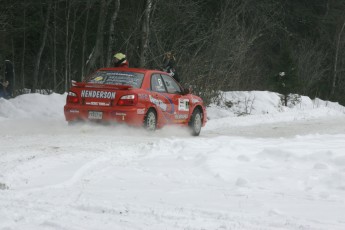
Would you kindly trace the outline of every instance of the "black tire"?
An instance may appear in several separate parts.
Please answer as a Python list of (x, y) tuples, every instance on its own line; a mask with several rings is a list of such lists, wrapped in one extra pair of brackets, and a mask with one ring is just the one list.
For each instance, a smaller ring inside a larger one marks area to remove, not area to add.
[(202, 114), (199, 109), (195, 109), (193, 112), (191, 119), (189, 123), (189, 127), (191, 131), (191, 135), (195, 136), (199, 136), (201, 130), (202, 124)]
[(144, 123), (144, 128), (149, 131), (155, 131), (157, 127), (157, 115), (155, 111), (156, 110), (150, 109), (149, 109), (145, 116)]

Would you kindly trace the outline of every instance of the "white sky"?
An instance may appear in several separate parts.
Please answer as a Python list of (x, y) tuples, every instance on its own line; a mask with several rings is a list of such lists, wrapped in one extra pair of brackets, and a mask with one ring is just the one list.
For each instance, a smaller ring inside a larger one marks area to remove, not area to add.
[[(214, 105), (207, 109), (209, 121), (199, 137), (191, 137), (186, 130), (168, 127), (151, 134), (143, 130), (120, 126), (99, 126), (87, 124), (69, 127), (64, 120), (63, 109), (66, 95), (55, 94), (47, 96), (36, 94), (25, 95), (9, 100), (0, 99), (0, 230), (31, 230), (50, 229), (54, 230), (117, 229), (185, 229), (190, 230), (265, 229), (310, 229), (345, 230), (345, 108), (336, 103), (325, 102), (320, 100), (313, 101), (304, 96), (301, 103), (291, 108), (279, 106), (279, 98), (276, 93), (254, 91), (250, 92), (228, 92), (223, 95), (225, 101), (231, 100), (234, 104), (232, 108), (226, 108), (222, 102), (218, 107)], [(247, 111), (253, 115), (239, 117), (235, 115)]]

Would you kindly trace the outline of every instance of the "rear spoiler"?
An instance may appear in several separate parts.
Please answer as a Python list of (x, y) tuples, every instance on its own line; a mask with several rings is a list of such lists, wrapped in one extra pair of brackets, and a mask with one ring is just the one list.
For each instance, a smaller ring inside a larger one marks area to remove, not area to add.
[(112, 89), (116, 89), (123, 90), (132, 89), (133, 87), (129, 85), (125, 85), (107, 84), (97, 84), (82, 82), (77, 82), (72, 80), (72, 86), (80, 88), (99, 88)]

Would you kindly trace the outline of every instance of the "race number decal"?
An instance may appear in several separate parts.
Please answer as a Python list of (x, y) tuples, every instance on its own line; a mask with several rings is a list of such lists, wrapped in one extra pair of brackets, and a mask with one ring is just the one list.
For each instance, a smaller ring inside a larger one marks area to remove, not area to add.
[(189, 99), (179, 99), (179, 103), (178, 108), (179, 111), (189, 111)]

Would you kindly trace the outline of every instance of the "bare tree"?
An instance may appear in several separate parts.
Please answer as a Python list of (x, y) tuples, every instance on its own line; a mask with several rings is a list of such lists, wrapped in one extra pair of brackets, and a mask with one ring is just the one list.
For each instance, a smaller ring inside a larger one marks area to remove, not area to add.
[(51, 0), (48, 1), (48, 2), (46, 18), (45, 19), (45, 23), (40, 46), (36, 56), (34, 69), (33, 76), (33, 91), (34, 93), (36, 88), (37, 88), (40, 65), (42, 54), (45, 47), (46, 41), (47, 36), (49, 27), (49, 22), (51, 10)]
[(6, 10), (8, 9), (4, 8), (0, 10), (0, 31), (4, 31), (7, 23), (7, 19)]
[(328, 53), (322, 45), (318, 43), (312, 43), (309, 41), (302, 41), (293, 53), (295, 59), (297, 64), (297, 72), (298, 80), (299, 92), (304, 95), (309, 95), (313, 92), (316, 85), (318, 85), (323, 78), (326, 74), (328, 70), (328, 66), (325, 64), (328, 57)]
[(86, 5), (86, 10), (85, 23), (82, 38), (82, 44), (81, 61), (81, 79), (84, 77), (85, 73), (85, 56), (87, 44), (87, 36), (89, 20), (89, 15), (91, 7), (91, 3), (90, 0), (87, 0)]
[(96, 39), (95, 44), (87, 62), (87, 69), (86, 74), (96, 67), (97, 67), (97, 63), (95, 62), (99, 61), (99, 66), (104, 66), (103, 48), (104, 32), (104, 26), (107, 13), (107, 7), (106, 9), (107, 4), (106, 0), (101, 0), (100, 4), (99, 13), (98, 23)]
[(25, 87), (25, 65), (26, 47), (26, 6), (26, 1), (24, 0), (23, 9), (23, 44), (22, 52), (21, 69), (21, 88), (24, 89)]
[(70, 19), (71, 5), (71, 1), (66, 1), (65, 16), (65, 50), (64, 59), (65, 69), (64, 73), (65, 77), (64, 83), (65, 81), (65, 86), (64, 88), (65, 92), (67, 91), (69, 87), (69, 83), (68, 78), (69, 80), (68, 72), (69, 74), (68, 65), (69, 67), (68, 63), (69, 45), (69, 33)]
[(68, 82), (71, 82), (72, 74), (72, 66), (71, 68), (72, 62), (72, 56), (73, 48), (72, 48), (74, 40), (75, 40), (76, 22), (77, 19), (76, 18), (77, 11), (75, 8), (73, 14), (73, 19), (71, 29), (71, 33), (68, 44), (68, 53), (66, 66), (68, 70)]
[(344, 20), (342, 24), (341, 28), (337, 35), (336, 45), (335, 50), (334, 64), (333, 69), (333, 75), (331, 91), (330, 96), (333, 97), (335, 93), (336, 84), (338, 72), (338, 62), (339, 54), (341, 47), (341, 40), (345, 27), (345, 17)]
[(114, 9), (109, 26), (109, 31), (108, 42), (107, 51), (106, 55), (107, 55), (106, 65), (109, 66), (111, 65), (112, 57), (112, 47), (114, 47), (115, 37), (115, 24), (120, 8), (120, 0), (113, 0), (114, 5)]
[(150, 26), (150, 16), (152, 11), (153, 5), (153, 0), (146, 0), (145, 5), (144, 14), (142, 22), (141, 37), (141, 44), (140, 57), (140, 61), (139, 63), (140, 67), (145, 67), (146, 63), (146, 59), (149, 42)]
[(53, 19), (54, 17), (53, 32), (53, 45), (52, 62), (53, 80), (53, 89), (55, 93), (57, 89), (57, 78), (56, 74), (57, 70), (57, 39), (56, 41), (57, 33), (57, 2), (55, 2), (54, 5), (54, 14)]

